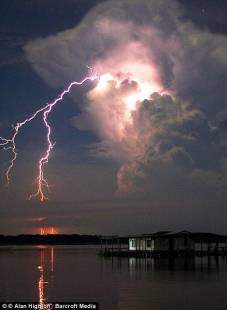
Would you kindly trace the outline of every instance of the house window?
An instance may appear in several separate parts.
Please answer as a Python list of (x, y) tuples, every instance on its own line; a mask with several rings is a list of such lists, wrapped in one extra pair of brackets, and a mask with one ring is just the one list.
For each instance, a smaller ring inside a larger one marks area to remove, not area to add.
[(131, 248), (135, 248), (136, 246), (136, 240), (135, 239), (131, 239), (130, 242), (131, 244)]

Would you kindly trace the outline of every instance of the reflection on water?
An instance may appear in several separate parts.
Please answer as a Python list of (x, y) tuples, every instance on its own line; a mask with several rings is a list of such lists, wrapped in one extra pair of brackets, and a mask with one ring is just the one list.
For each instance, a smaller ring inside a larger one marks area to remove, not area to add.
[(44, 278), (44, 252), (42, 249), (40, 252), (41, 257), (41, 261), (39, 267), (38, 265), (39, 272), (40, 270), (40, 275), (38, 283), (39, 302), (42, 306), (46, 300), (44, 296), (44, 283), (45, 285)]
[[(216, 257), (200, 256), (202, 257), (177, 258), (173, 259), (159, 258), (138, 258), (132, 257), (128, 258), (128, 263), (130, 275), (132, 275), (139, 270), (149, 272), (156, 270), (182, 271), (201, 271), (208, 272), (212, 270), (218, 272), (219, 268), (219, 263), (222, 265), (226, 263), (226, 257)], [(119, 260), (120, 265), (123, 260)]]
[(48, 302), (87, 301), (96, 301), (100, 303), (100, 309), (107, 310), (176, 310), (180, 309), (189, 310), (193, 309), (206, 310), (227, 310), (227, 265), (226, 258), (202, 257), (175, 260), (146, 258), (105, 258), (97, 256), (96, 249), (87, 247), (63, 246), (15, 247), (0, 247), (0, 302), (24, 301), (44, 303)]
[(55, 271), (54, 270), (54, 249), (55, 248), (51, 247), (51, 272)]
[[(39, 264), (37, 268), (38, 268), (40, 274), (38, 280), (38, 299), (41, 306), (47, 302), (46, 293), (46, 286), (47, 286), (49, 282), (47, 281), (46, 280), (48, 270), (48, 266), (46, 263), (45, 258), (45, 254), (49, 256), (50, 258), (48, 262), (50, 261), (50, 270), (52, 274), (54, 271), (54, 249), (53, 247), (47, 248), (41, 246), (39, 247), (38, 247), (40, 251), (40, 266)], [(53, 277), (50, 276), (50, 279), (53, 280)]]

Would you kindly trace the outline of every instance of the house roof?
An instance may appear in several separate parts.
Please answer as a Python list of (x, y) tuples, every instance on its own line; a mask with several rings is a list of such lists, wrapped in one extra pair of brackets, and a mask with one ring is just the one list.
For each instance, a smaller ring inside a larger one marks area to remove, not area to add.
[(185, 230), (183, 230), (178, 232), (168, 231), (160, 231), (148, 234), (143, 234), (139, 235), (139, 234), (124, 236), (113, 235), (111, 236), (101, 236), (101, 238), (99, 239), (106, 240), (117, 240), (121, 239), (122, 240), (132, 238), (151, 238), (155, 239), (162, 238), (172, 238), (183, 237), (187, 236), (191, 239), (197, 242), (201, 242), (209, 240), (211, 242), (222, 241), (226, 242), (227, 240), (227, 236), (212, 233), (200, 232), (192, 232)]
[(161, 231), (153, 233), (148, 234), (144, 234), (140, 235), (129, 236), (129, 238), (139, 238), (148, 237), (156, 239), (157, 238), (173, 238), (187, 236), (194, 240), (195, 241), (208, 241), (206, 240), (215, 241), (225, 241), (227, 240), (227, 236), (212, 233), (200, 232), (191, 232), (184, 230), (179, 232), (167, 231)]

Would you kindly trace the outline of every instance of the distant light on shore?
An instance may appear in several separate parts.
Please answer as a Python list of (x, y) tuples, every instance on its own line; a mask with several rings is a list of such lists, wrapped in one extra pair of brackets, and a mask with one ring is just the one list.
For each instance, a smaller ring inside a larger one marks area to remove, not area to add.
[(42, 235), (48, 235), (52, 234), (50, 235), (58, 234), (59, 232), (57, 228), (55, 227), (40, 227), (39, 230), (39, 234)]

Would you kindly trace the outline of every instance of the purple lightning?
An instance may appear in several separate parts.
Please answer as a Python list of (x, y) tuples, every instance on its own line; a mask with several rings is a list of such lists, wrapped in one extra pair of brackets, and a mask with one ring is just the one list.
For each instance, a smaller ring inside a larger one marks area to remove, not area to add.
[(92, 73), (92, 69), (88, 67), (90, 70), (90, 75), (85, 77), (83, 80), (78, 82), (76, 81), (71, 82), (67, 88), (63, 90), (63, 92), (52, 102), (47, 104), (43, 107), (34, 112), (35, 113), (21, 122), (18, 122), (14, 128), (14, 132), (10, 140), (0, 136), (0, 146), (4, 146), (4, 150), (12, 150), (12, 158), (9, 163), (9, 165), (5, 173), (7, 184), (8, 187), (10, 183), (10, 177), (11, 171), (17, 158), (16, 141), (17, 136), (21, 128), (28, 123), (35, 119), (38, 114), (42, 113), (42, 119), (47, 132), (46, 135), (47, 148), (41, 157), (38, 163), (38, 175), (36, 179), (36, 185), (37, 189), (35, 193), (29, 196), (29, 200), (34, 197), (38, 197), (42, 202), (48, 199), (45, 192), (49, 191), (49, 186), (47, 181), (44, 175), (44, 166), (48, 163), (51, 151), (55, 145), (51, 140), (51, 136), (52, 130), (51, 126), (48, 121), (48, 117), (54, 107), (60, 102), (61, 102), (66, 94), (70, 93), (72, 87), (76, 85), (80, 85), (84, 84), (87, 80), (93, 81), (100, 78), (97, 75)]

